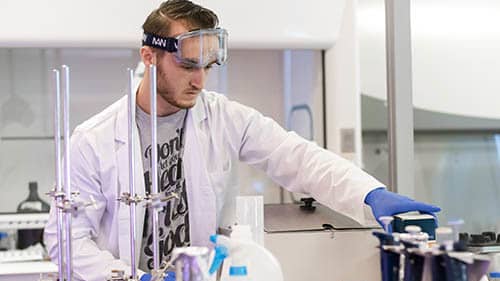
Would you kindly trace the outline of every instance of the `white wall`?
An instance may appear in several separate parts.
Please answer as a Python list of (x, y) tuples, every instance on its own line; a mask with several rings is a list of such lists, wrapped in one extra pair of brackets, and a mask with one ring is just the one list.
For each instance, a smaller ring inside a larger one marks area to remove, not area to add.
[[(480, 0), (471, 2), (466, 0), (421, 0), (412, 2), (413, 80), (413, 100), (415, 107), (439, 112), (486, 118), (500, 118), (498, 107), (500, 103), (500, 84), (497, 79), (500, 72), (500, 24), (500, 2), (493, 0)], [(361, 87), (362, 93), (385, 100), (386, 95), (384, 4), (382, 0), (360, 0), (359, 20), (360, 34)]]
[[(356, 18), (357, 8), (357, 1), (348, 1), (345, 8), (343, 20), (337, 41), (334, 48), (328, 49), (325, 53), (326, 113), (327, 141), (327, 148), (352, 161), (361, 166), (361, 127), (360, 96), (360, 82), (357, 28)], [(351, 130), (353, 134), (352, 139), (342, 137), (343, 130)], [(353, 150), (345, 149), (346, 145), (354, 148)], [(347, 142), (353, 142), (350, 146)]]
[(250, 2), (210, 0), (197, 0), (201, 4), (211, 8), (220, 14), (221, 24), (230, 31), (230, 45), (235, 48), (242, 49), (277, 49), (296, 48), (307, 49), (326, 49), (332, 47), (336, 41), (343, 18), (344, 7), (348, 1), (344, 0), (312, 0), (308, 1), (296, 0), (254, 0)]

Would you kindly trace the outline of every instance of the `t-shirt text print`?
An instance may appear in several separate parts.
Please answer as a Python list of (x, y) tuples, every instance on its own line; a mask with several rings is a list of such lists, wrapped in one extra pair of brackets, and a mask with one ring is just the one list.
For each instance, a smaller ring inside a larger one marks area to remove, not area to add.
[[(186, 111), (182, 110), (174, 114), (164, 117), (157, 117), (157, 130), (158, 142), (157, 149), (158, 171), (158, 189), (160, 196), (166, 197), (176, 193), (179, 197), (169, 199), (158, 213), (159, 237), (159, 243), (158, 247), (160, 262), (170, 260), (172, 252), (175, 247), (190, 246), (188, 208), (183, 161), (184, 127)], [(151, 156), (152, 151), (149, 115), (138, 108), (136, 116), (141, 138), (141, 143), (145, 185), (146, 193), (151, 193), (152, 184), (151, 169)], [(147, 208), (145, 217), (139, 268), (147, 272), (153, 269), (153, 238), (151, 218), (151, 210)]]

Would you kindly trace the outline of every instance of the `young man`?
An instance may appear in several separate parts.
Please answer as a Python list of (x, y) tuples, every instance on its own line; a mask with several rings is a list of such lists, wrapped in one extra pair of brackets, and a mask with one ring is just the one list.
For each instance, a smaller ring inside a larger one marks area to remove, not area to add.
[[(376, 217), (409, 211), (436, 212), (440, 209), (384, 190), (383, 184), (342, 158), (280, 127), (276, 122), (253, 109), (232, 101), (221, 95), (203, 90), (210, 68), (215, 64), (223, 64), (227, 58), (227, 31), (217, 28), (218, 18), (212, 11), (185, 0), (168, 0), (149, 15), (144, 24), (143, 46), (140, 50), (142, 61), (146, 66), (144, 78), (137, 87), (136, 120), (139, 139), (136, 155), (142, 155), (141, 161), (137, 161), (136, 185), (139, 196), (150, 192), (151, 181), (151, 134), (149, 124), (150, 103), (149, 66), (154, 63), (157, 67), (158, 164), (158, 180), (160, 193), (167, 195), (175, 191), (181, 198), (170, 200), (159, 215), (160, 239), (159, 249), (162, 260), (169, 260), (174, 247), (188, 246), (209, 246), (209, 237), (220, 227), (226, 227), (234, 222), (234, 207), (237, 185), (229, 179), (235, 161), (239, 160), (262, 170), (277, 183), (291, 191), (309, 194), (321, 203), (362, 223), (366, 220), (364, 209), (368, 204)], [(115, 199), (128, 190), (127, 101), (125, 97), (77, 127), (72, 137), (72, 162), (71, 173), (74, 189), (80, 191), (80, 198), (85, 201), (92, 196), (97, 202), (97, 209), (88, 208), (73, 219), (74, 274), (77, 279), (101, 281), (114, 269), (121, 269), (129, 273), (129, 208)], [(138, 206), (136, 220), (139, 240), (137, 252), (141, 274), (146, 280), (152, 267), (152, 238), (148, 212)], [(56, 258), (56, 245), (55, 208), (52, 208), (51, 219), (45, 230), (45, 240), (51, 257)]]

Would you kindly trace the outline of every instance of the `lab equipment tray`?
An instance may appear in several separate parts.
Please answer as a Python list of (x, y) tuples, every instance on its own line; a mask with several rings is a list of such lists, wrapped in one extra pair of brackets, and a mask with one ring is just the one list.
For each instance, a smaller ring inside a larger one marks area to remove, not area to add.
[(264, 204), (264, 230), (268, 233), (287, 232), (310, 231), (333, 230), (331, 231), (348, 230), (357, 230), (380, 228), (376, 225), (364, 226), (352, 219), (348, 217), (319, 204), (315, 205), (315, 211), (305, 211), (299, 207), (302, 205), (290, 203), (288, 204)]

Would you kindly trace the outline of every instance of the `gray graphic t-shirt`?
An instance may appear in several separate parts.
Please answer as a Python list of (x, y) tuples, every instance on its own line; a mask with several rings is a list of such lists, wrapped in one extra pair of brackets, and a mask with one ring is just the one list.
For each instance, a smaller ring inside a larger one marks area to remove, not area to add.
[[(189, 246), (190, 242), (189, 231), (189, 221), (186, 188), (182, 162), (184, 146), (184, 128), (187, 110), (180, 110), (179, 112), (165, 117), (158, 117), (157, 121), (158, 157), (158, 187), (160, 194), (169, 196), (171, 192), (175, 192), (179, 195), (180, 199), (172, 199), (168, 201), (163, 210), (159, 212), (159, 250), (160, 262), (170, 260), (172, 251), (176, 247)], [(137, 106), (136, 116), (140, 137), (146, 193), (150, 193), (152, 184), (151, 173), (151, 139), (150, 116)], [(150, 213), (147, 209), (144, 224), (141, 251), (140, 255), (139, 268), (144, 271), (149, 272), (153, 267), (153, 247), (152, 226), (150, 220)]]

